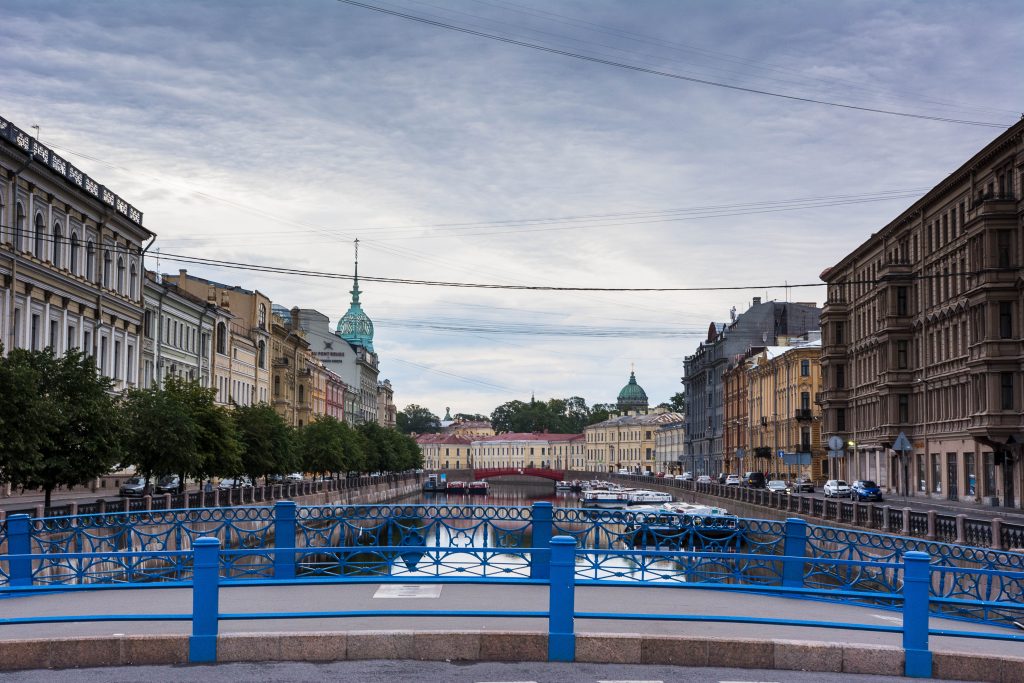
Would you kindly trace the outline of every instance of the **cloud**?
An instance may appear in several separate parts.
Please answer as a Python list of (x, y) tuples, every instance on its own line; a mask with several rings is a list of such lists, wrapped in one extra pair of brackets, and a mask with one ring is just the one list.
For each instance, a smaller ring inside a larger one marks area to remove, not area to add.
[[(44, 140), (104, 161), (67, 156), (144, 211), (161, 251), (334, 272), (350, 272), (353, 237), (361, 238), (361, 273), (422, 279), (592, 286), (694, 286), (809, 282), (910, 204), (912, 199), (695, 220), (557, 222), (540, 231), (523, 219), (614, 214), (930, 187), (997, 135), (998, 130), (919, 121), (800, 103), (631, 72), (457, 34), (331, 2), (112, 3), (16, 1), (5, 3), (0, 71), (4, 116), (23, 126), (39, 123)], [(393, 6), (553, 46), (736, 85), (861, 105), (981, 120), (1014, 121), (1018, 107), (1003, 67), (1017, 48), (1024, 13), (1016, 3), (761, 2), (705, 3), (427, 3), (397, 0)], [(512, 398), (582, 395), (592, 402), (612, 400), (628, 377), (630, 361), (654, 403), (678, 391), (682, 357), (692, 352), (703, 329), (756, 296), (786, 297), (786, 290), (659, 294), (514, 292), (412, 288), (366, 283), (362, 304), (379, 325), (375, 344), (399, 402), (483, 413)], [(264, 290), (278, 303), (318, 308), (335, 319), (347, 308), (349, 283), (189, 266), (190, 271)], [(444, 333), (406, 326), (400, 321), (475, 319), (510, 323), (685, 329), (677, 339)], [(793, 299), (822, 301), (823, 289), (788, 291)]]

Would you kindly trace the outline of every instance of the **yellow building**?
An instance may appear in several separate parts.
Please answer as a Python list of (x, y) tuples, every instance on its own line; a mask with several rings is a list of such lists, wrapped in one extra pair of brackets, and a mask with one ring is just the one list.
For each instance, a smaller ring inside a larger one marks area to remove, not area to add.
[(625, 469), (631, 473), (655, 472), (656, 459), (656, 433), (661, 426), (683, 420), (681, 414), (657, 408), (649, 412), (637, 412), (631, 411), (627, 414), (614, 416), (602, 422), (587, 426), (584, 430), (585, 444), (585, 464), (587, 470), (613, 472)]
[(450, 434), (468, 437), (474, 439), (493, 436), (495, 432), (489, 421), (477, 420), (457, 420), (445, 428), (445, 433)]
[(260, 292), (221, 284), (191, 275), (184, 268), (176, 275), (163, 275), (164, 281), (193, 296), (220, 307), (214, 330), (213, 375), (212, 384), (217, 390), (216, 401), (222, 405), (248, 405), (270, 401), (270, 379), (269, 348), (271, 332), (270, 325), (271, 300)]
[(470, 453), (471, 447), (469, 439), (463, 436), (444, 434), (423, 434), (416, 438), (423, 457), (424, 468), (428, 470), (461, 469), (470, 467)]
[[(828, 462), (821, 444), (821, 411), (815, 399), (821, 388), (821, 342), (818, 336), (809, 340), (793, 339), (785, 346), (769, 346), (757, 351), (736, 368), (746, 375), (747, 436), (741, 441), (747, 445), (744, 462), (737, 470), (760, 471), (786, 478), (808, 476), (816, 480), (828, 479)], [(734, 395), (742, 395), (744, 390), (736, 387)]]

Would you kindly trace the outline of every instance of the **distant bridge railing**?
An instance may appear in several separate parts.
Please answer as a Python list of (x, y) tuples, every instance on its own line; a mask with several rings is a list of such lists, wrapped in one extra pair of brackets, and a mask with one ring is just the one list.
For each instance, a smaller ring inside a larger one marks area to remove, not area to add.
[(565, 477), (565, 471), (546, 468), (526, 467), (524, 468), (474, 468), (473, 473), (474, 479), (478, 480), (495, 477), (516, 475), (521, 476), (528, 476), (548, 479), (554, 481), (562, 481)]

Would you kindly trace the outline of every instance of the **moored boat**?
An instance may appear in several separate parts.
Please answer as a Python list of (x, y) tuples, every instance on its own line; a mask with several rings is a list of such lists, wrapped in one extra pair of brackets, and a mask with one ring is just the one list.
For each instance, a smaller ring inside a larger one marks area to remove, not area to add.
[(629, 503), (628, 493), (624, 491), (618, 491), (595, 489), (582, 491), (580, 499), (580, 504), (584, 507), (591, 507), (605, 509), (620, 509), (625, 508)]
[(673, 496), (669, 493), (657, 491), (640, 489), (627, 489), (627, 493), (630, 505), (643, 504), (641, 505), (660, 503), (669, 503), (674, 500)]
[(454, 493), (459, 494), (467, 492), (468, 488), (467, 482), (459, 481), (448, 481), (446, 489), (449, 494)]
[(489, 482), (485, 481), (475, 481), (468, 484), (468, 494), (484, 495), (488, 493), (489, 489)]
[(430, 474), (422, 484), (422, 492), (427, 493), (446, 492), (446, 487), (445, 482), (443, 482), (437, 474)]
[(625, 536), (634, 547), (682, 550), (691, 548), (709, 550), (726, 550), (737, 549), (744, 543), (744, 534), (738, 518), (724, 508), (678, 502), (673, 502), (657, 507), (649, 507), (633, 515), (625, 525)]

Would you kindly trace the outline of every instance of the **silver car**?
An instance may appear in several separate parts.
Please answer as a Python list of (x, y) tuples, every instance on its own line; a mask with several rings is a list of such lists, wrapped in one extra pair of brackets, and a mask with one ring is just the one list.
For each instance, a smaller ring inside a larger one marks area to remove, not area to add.
[(851, 497), (851, 489), (848, 483), (843, 480), (828, 480), (823, 487), (824, 497)]

